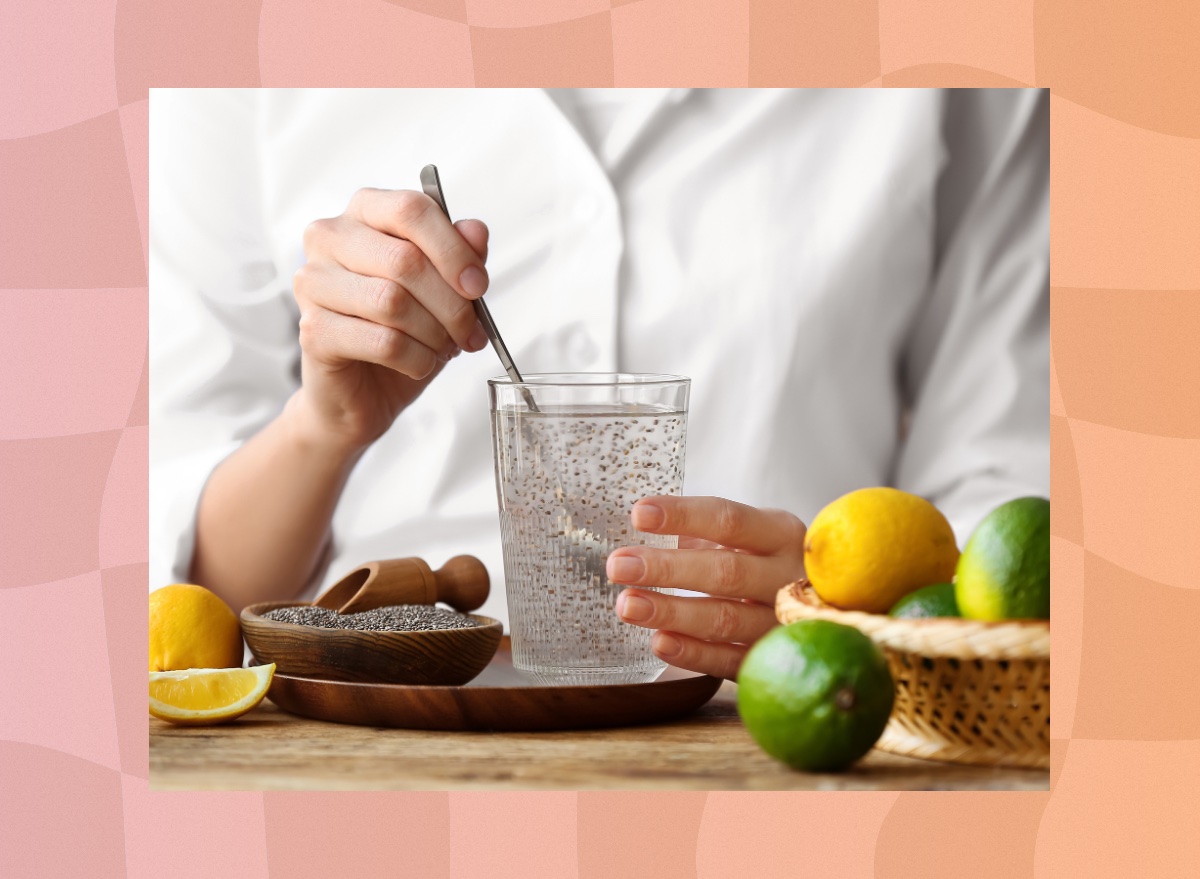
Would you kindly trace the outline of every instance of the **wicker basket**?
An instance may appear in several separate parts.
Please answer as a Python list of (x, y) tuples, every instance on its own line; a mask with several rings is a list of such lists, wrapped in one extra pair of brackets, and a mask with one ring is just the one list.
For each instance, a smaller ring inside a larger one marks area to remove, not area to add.
[(896, 687), (893, 713), (877, 747), (901, 755), (972, 764), (1049, 768), (1050, 634), (1048, 621), (983, 622), (953, 618), (935, 619), (900, 619), (878, 614), (839, 610), (823, 603), (805, 580), (784, 587), (777, 596), (776, 615), (783, 624), (803, 619), (823, 619), (854, 626), (872, 638), (885, 652)]

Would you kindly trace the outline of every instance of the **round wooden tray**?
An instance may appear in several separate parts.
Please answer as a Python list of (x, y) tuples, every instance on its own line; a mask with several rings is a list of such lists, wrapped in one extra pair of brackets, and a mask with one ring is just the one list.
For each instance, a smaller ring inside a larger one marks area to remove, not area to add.
[(308, 718), (358, 725), (444, 731), (545, 731), (627, 726), (665, 721), (694, 711), (709, 701), (721, 685), (721, 679), (668, 667), (657, 680), (648, 683), (565, 686), (540, 684), (513, 669), (509, 638), (505, 636), (490, 665), (476, 678), (464, 686), (423, 686), (335, 681), (276, 672), (268, 696), (280, 709)]

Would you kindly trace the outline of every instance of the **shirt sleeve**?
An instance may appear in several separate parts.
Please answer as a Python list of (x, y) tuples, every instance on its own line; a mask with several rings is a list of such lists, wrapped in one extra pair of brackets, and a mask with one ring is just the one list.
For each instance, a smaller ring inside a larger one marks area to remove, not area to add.
[(194, 546), (195, 511), (206, 480), (217, 465), (278, 413), (298, 384), (297, 312), (291, 294), (290, 270), (281, 273), (273, 260), (262, 209), (256, 132), (257, 96), (253, 90), (153, 90), (150, 117), (150, 458), (150, 588), (187, 580)]
[(929, 296), (915, 320), (901, 366), (901, 382), (910, 408), (907, 431), (897, 463), (895, 485), (931, 500), (947, 515), (962, 546), (979, 520), (996, 506), (1017, 496), (1049, 494), (1049, 117), (1047, 96), (1043, 90), (947, 91), (943, 130), (948, 159), (940, 178), (937, 197), (936, 270)]

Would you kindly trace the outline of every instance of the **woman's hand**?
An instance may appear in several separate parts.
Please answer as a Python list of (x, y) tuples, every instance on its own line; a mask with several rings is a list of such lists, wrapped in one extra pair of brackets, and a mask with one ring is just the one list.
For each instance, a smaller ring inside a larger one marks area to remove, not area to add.
[(364, 189), (356, 193), (342, 216), (314, 221), (304, 231), (306, 261), (294, 276), (294, 295), (300, 307), (301, 389), (289, 405), (306, 438), (350, 452), (360, 451), (383, 434), (448, 361), (462, 350), (478, 351), (488, 344), (483, 328), (477, 323), (471, 301), (483, 295), (489, 283), (485, 265), (488, 231), (480, 221), (465, 220), (453, 225), (432, 199), (419, 192)]
[(633, 527), (648, 533), (680, 536), (679, 550), (632, 547), (617, 548), (607, 559), (608, 579), (623, 585), (681, 588), (708, 593), (711, 597), (674, 596), (638, 589), (625, 589), (617, 599), (616, 612), (627, 623), (659, 630), (652, 641), (655, 654), (672, 665), (733, 680), (750, 645), (775, 625), (774, 600), (780, 587), (803, 577), (803, 546), (806, 527), (797, 517), (784, 511), (759, 509), (719, 498), (662, 496), (642, 499), (632, 508)]

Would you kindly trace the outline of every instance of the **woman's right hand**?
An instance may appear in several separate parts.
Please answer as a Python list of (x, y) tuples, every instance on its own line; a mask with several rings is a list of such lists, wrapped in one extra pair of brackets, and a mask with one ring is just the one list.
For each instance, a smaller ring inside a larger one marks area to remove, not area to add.
[(340, 216), (311, 222), (304, 234), (305, 263), (295, 274), (293, 291), (300, 308), (301, 388), (288, 404), (308, 439), (353, 454), (378, 439), (451, 358), (462, 350), (477, 351), (487, 346), (486, 334), (476, 320), (471, 302), (487, 290), (486, 261), (488, 229), (475, 219), (452, 224), (432, 199), (419, 192), (361, 189)]

